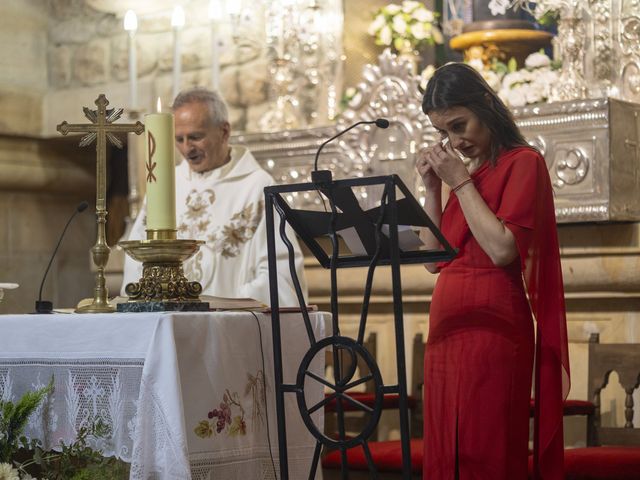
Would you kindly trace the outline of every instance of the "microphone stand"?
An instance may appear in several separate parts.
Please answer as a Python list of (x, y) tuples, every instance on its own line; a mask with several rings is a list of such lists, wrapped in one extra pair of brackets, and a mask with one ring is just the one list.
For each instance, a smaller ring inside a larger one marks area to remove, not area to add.
[(314, 169), (311, 174), (312, 183), (323, 184), (330, 183), (332, 180), (332, 175), (330, 170), (318, 170), (318, 161), (320, 153), (324, 146), (346, 133), (357, 126), (364, 124), (374, 124), (380, 128), (387, 129), (390, 123), (387, 119), (381, 118), (371, 121), (358, 121), (347, 128), (339, 132), (322, 143), (316, 153), (314, 161)]
[(62, 241), (68, 227), (76, 214), (83, 212), (88, 206), (88, 202), (84, 201), (78, 205), (66, 224), (62, 232), (44, 273), (39, 290), (38, 300), (35, 302), (36, 314), (51, 314), (53, 311), (53, 302), (46, 300), (42, 300), (42, 294), (44, 283), (50, 268)]

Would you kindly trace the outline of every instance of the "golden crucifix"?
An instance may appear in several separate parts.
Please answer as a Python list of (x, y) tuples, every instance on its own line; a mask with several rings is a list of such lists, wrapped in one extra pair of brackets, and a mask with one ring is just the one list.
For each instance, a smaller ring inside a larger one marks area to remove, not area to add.
[(123, 144), (113, 133), (120, 132), (133, 132), (139, 135), (144, 132), (145, 126), (139, 121), (134, 124), (112, 124), (123, 114), (123, 109), (106, 109), (109, 102), (104, 94), (100, 94), (96, 100), (97, 110), (92, 110), (83, 106), (84, 115), (93, 123), (85, 124), (69, 124), (65, 121), (58, 125), (57, 129), (63, 136), (71, 132), (79, 132), (86, 133), (78, 145), (82, 147), (89, 145), (97, 138), (96, 147), (97, 156), (96, 171), (97, 182), (96, 193), (96, 213), (98, 229), (97, 241), (92, 250), (94, 264), (97, 266), (96, 282), (93, 303), (76, 309), (76, 313), (107, 313), (115, 311), (115, 307), (108, 302), (108, 291), (105, 284), (104, 269), (108, 261), (110, 250), (106, 242), (106, 233), (105, 229), (107, 212), (106, 207), (106, 155), (107, 139), (118, 148), (122, 148)]

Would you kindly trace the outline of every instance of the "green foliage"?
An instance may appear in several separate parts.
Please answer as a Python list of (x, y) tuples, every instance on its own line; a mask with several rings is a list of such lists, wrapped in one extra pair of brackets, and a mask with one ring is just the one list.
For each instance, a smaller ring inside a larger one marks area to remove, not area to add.
[(0, 401), (0, 463), (9, 463), (13, 456), (20, 446), (26, 446), (27, 442), (22, 434), (29, 418), (33, 412), (37, 409), (40, 404), (53, 390), (53, 377), (47, 386), (35, 391), (30, 391), (24, 394), (16, 404), (10, 401)]
[(24, 394), (16, 404), (9, 402), (0, 402), (0, 463), (9, 463), (15, 466), (22, 477), (29, 475), (45, 480), (119, 480), (128, 478), (130, 466), (126, 463), (113, 457), (104, 457), (101, 451), (92, 449), (89, 445), (89, 439), (106, 438), (110, 433), (110, 429), (100, 421), (87, 428), (81, 428), (75, 441), (68, 445), (61, 441), (60, 451), (43, 451), (41, 441), (36, 439), (28, 440), (22, 434), (29, 418), (38, 407), (53, 390), (53, 377), (51, 382), (44, 388)]
[(541, 25), (547, 28), (553, 27), (557, 24), (559, 17), (559, 10), (548, 10), (536, 21)]
[(54, 451), (44, 451), (41, 447), (39, 442), (28, 452), (23, 451), (22, 454), (31, 454), (31, 459), (19, 464), (18, 468), (21, 472), (30, 474), (46, 480), (116, 480), (129, 478), (129, 464), (112, 457), (104, 457), (101, 451), (92, 449), (88, 444), (89, 437), (102, 438), (109, 430), (100, 422), (89, 428), (81, 428), (75, 441), (68, 445), (62, 442), (60, 452)]

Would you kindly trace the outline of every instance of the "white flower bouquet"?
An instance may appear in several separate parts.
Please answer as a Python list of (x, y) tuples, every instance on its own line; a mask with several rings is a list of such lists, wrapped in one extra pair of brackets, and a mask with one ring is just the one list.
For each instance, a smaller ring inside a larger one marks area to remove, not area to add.
[(533, 53), (526, 58), (524, 68), (506, 73), (502, 79), (501, 83), (501, 87), (498, 94), (505, 103), (511, 107), (521, 107), (528, 104), (538, 103), (547, 101), (549, 97), (552, 85), (559, 80), (558, 66), (554, 64), (547, 55), (541, 51)]
[[(520, 107), (530, 104), (539, 103), (548, 101), (552, 85), (559, 81), (559, 64), (551, 60), (542, 50), (531, 54), (526, 58), (524, 68), (517, 69), (517, 63), (513, 58), (506, 64), (495, 59), (489, 67), (479, 59), (473, 59), (467, 62), (471, 66), (478, 71), (489, 85), (499, 96), (508, 107)], [(435, 71), (433, 65), (428, 65), (421, 73), (420, 87), (424, 92), (427, 83)]]
[(529, 0), (490, 0), (488, 6), (493, 16), (505, 14), (507, 9), (512, 9), (516, 10), (520, 8), (528, 12), (542, 25), (546, 25), (555, 22), (559, 14), (562, 9), (571, 8), (577, 6), (577, 0), (539, 0), (535, 1)]
[(405, 52), (409, 50), (418, 50), (427, 45), (443, 44), (443, 36), (437, 24), (437, 18), (438, 14), (426, 8), (421, 2), (410, 0), (404, 0), (400, 5), (392, 3), (374, 12), (374, 19), (368, 29), (368, 33), (375, 38), (375, 44), (383, 46), (391, 46), (398, 52)]

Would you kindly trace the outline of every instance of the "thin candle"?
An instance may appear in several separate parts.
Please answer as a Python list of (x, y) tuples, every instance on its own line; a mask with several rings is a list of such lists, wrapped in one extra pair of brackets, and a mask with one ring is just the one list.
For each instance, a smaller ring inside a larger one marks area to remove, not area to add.
[(158, 238), (157, 231), (174, 231), (175, 236), (176, 224), (175, 193), (174, 127), (174, 118), (172, 113), (162, 113), (161, 102), (158, 97), (157, 106), (157, 113), (145, 115), (146, 137), (146, 160), (147, 219), (146, 226), (148, 238)]
[(220, 53), (219, 48), (219, 23), (222, 19), (223, 15), (223, 7), (222, 0), (210, 0), (209, 7), (209, 17), (211, 24), (211, 61), (212, 89), (219, 90), (220, 76), (220, 66), (219, 57)]
[(128, 10), (125, 15), (124, 20), (124, 28), (128, 33), (128, 43), (129, 77), (130, 109), (135, 110), (137, 107), (137, 61), (135, 37), (136, 31), (138, 26), (137, 21), (137, 17), (134, 11)]
[(181, 62), (181, 45), (180, 32), (185, 23), (185, 14), (183, 8), (178, 4), (173, 11), (171, 22), (173, 28), (174, 40), (173, 72), (173, 98), (176, 97), (180, 90)]

